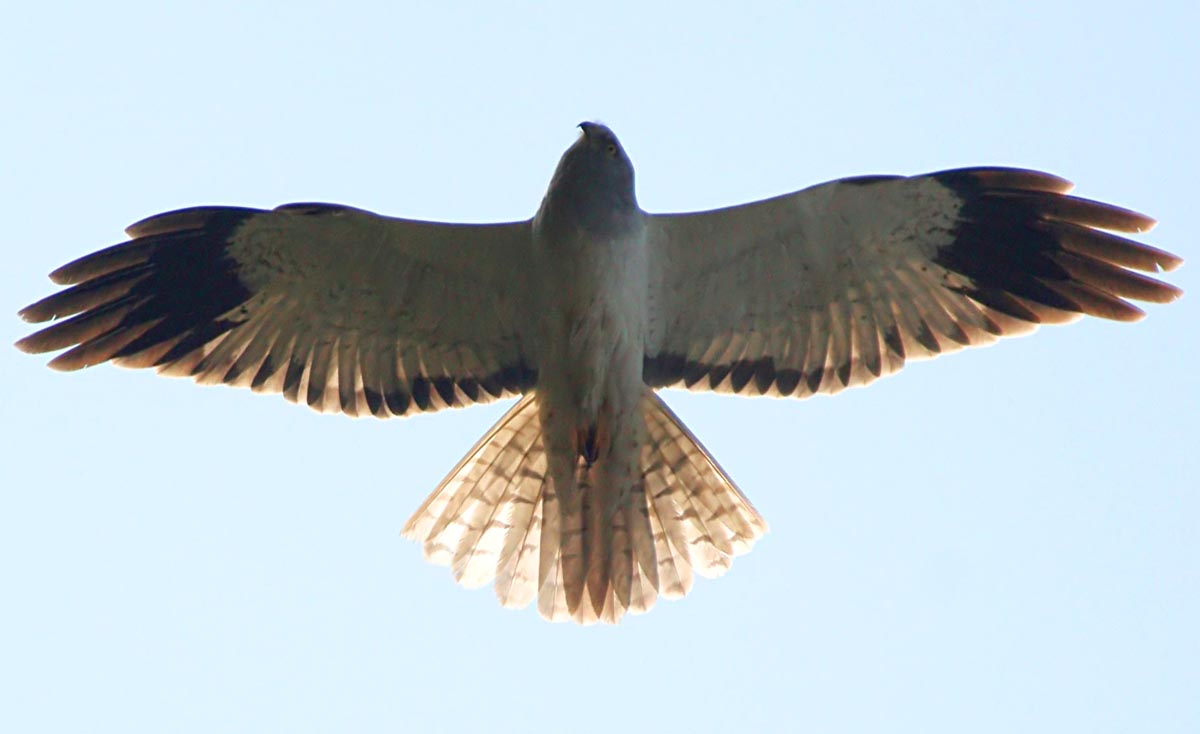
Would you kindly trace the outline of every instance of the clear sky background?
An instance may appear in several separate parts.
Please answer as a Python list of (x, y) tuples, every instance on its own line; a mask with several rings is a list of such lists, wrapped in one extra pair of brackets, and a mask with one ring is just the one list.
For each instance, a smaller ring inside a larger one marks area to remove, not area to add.
[(640, 203), (650, 211), (694, 210), (762, 198), (841, 176), (999, 163), (1049, 170), (1079, 182), (1078, 194), (1144, 210), (1162, 221), (1147, 240), (1193, 261), (1169, 278), (1191, 294), (1134, 326), (1085, 322), (914, 366), (867, 389), (802, 402), (668, 393), (667, 399), (767, 517), (773, 531), (723, 577), (614, 628), (560, 625), (498, 607), (490, 590), (464, 591), (398, 534), (405, 518), (507, 406), (503, 404), (387, 422), (319, 415), (282, 400), (105, 366), (71, 375), (0, 345), (6, 396), (0, 404), (0, 730), (12, 732), (779, 731), (844, 732), (1197, 732), (1200, 728), (1199, 294), (1196, 186), (1200, 121), (1200, 14), (1195, 3), (849, 4), (617, 3), (501, 4), (135, 3), (26, 3), (7, 9), (1, 30), (0, 199), (4, 216), (0, 343), (30, 333), (15, 311), (51, 291), (50, 269), (120, 238), (123, 226), (152, 213), (202, 202), (268, 206), (299, 200), (333, 201), (420, 219), (487, 221), (530, 217), (581, 119), (612, 124), (637, 167)]

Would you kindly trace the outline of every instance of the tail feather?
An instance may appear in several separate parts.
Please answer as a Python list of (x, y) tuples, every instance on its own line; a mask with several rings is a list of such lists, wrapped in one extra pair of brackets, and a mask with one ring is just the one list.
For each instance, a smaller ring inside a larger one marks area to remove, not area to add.
[(648, 519), (627, 511), (635, 505), (635, 490), (641, 491), (635, 470), (624, 471), (605, 460), (595, 466), (595, 477), (584, 477), (585, 515), (587, 519), (586, 541), (588, 560), (587, 588), (592, 611), (605, 621), (614, 623), (630, 605), (635, 560), (630, 536), (638, 522), (648, 523)]
[(654, 466), (653, 481), (648, 481), (647, 492), (652, 496), (660, 495), (671, 501), (660, 512), (673, 505), (679, 513), (678, 521), (686, 527), (680, 530), (690, 542), (693, 568), (700, 574), (711, 577), (721, 575), (729, 567), (733, 556), (744, 554), (767, 529), (766, 523), (720, 467), (674, 413), (656, 396), (651, 396), (658, 410), (646, 411), (648, 442), (643, 451), (643, 466)]
[(639, 590), (639, 583), (651, 589), (658, 589), (660, 581), (654, 539), (654, 532), (643, 482), (643, 491), (634, 492), (622, 509), (625, 515), (633, 561), (631, 562), (630, 609), (645, 608), (643, 604), (634, 603), (640, 591), (644, 597), (644, 590)]
[[(644, 494), (636, 467), (615, 467), (609, 462), (597, 464), (597, 474), (594, 487), (604, 489), (598, 492), (592, 491), (599, 509), (593, 513), (588, 535), (594, 537), (589, 565), (589, 593), (593, 610), (598, 610), (601, 620), (611, 623), (617, 622), (625, 610), (634, 609), (632, 599), (635, 574), (639, 565), (646, 563), (654, 568), (653, 545), (634, 546), (634, 536), (649, 536), (649, 520), (645, 512), (638, 512), (639, 503), (644, 507)], [(648, 552), (649, 558), (638, 557), (637, 552)]]
[(539, 449), (531, 454), (536, 460), (528, 470), (521, 475), (522, 481), (531, 487), (531, 491), (523, 492), (512, 490), (508, 496), (511, 507), (494, 588), (498, 598), (506, 608), (524, 608), (533, 600), (539, 587), (538, 574), (539, 552), (545, 505), (543, 498), (547, 491), (549, 477), (544, 452), (540, 451), (541, 441), (540, 435), (534, 445)]
[[(620, 505), (607, 508), (604, 514), (604, 521), (611, 523), (611, 545), (607, 550), (610, 588), (607, 594), (603, 617), (604, 621), (615, 624), (620, 618), (624, 611), (631, 608), (631, 602), (634, 568), (637, 563), (631, 539), (633, 529), (630, 525), (631, 521), (649, 522), (646, 517), (636, 518), (624, 511), (633, 504), (631, 496), (632, 492), (623, 492), (625, 496), (620, 498)], [(604, 564), (603, 556), (599, 563)]]
[(467, 501), (484, 499), (478, 490), (485, 479), (496, 473), (497, 461), (504, 449), (512, 443), (512, 438), (522, 434), (521, 429), (533, 423), (535, 435), (540, 435), (540, 425), (537, 421), (537, 407), (535, 399), (530, 395), (520, 401), (491, 429), (483, 436), (409, 519), (401, 532), (405, 537), (421, 541), (426, 559), (439, 565), (448, 565), (453, 559), (460, 540), (467, 530), (462, 514)]
[[(693, 574), (689, 547), (679, 529), (680, 525), (675, 521), (676, 511), (673, 506), (665, 507), (669, 514), (660, 511), (660, 506), (669, 503), (662, 500), (655, 500), (649, 503), (651, 524), (659, 582), (658, 590), (667, 599), (681, 598), (691, 591), (693, 583)], [(669, 518), (664, 522), (663, 517)]]
[[(495, 593), (505, 607), (526, 607), (536, 595), (541, 616), (554, 621), (617, 623), (626, 612), (638, 613), (650, 610), (659, 595), (674, 599), (690, 592), (695, 574), (719, 576), (767, 530), (764, 521), (687, 429), (656, 395), (647, 390), (641, 403), (645, 428), (637, 466), (624, 468), (599, 461), (589, 468), (571, 452), (545, 448), (553, 438), (543, 436), (535, 394), (527, 394), (485, 435), (406, 523), (403, 534), (422, 543), (428, 561), (451, 566), (456, 580), (470, 588), (494, 581)], [(550, 461), (572, 461), (555, 473)], [(568, 476), (573, 479), (557, 487), (553, 476)]]
[(629, 612), (635, 614), (643, 613), (652, 608), (658, 594), (658, 584), (644, 573), (642, 565), (639, 561), (634, 567), (633, 579), (631, 585)]
[(452, 568), (456, 579), (469, 589), (486, 585), (495, 575), (495, 568), (503, 552), (510, 523), (505, 514), (511, 514), (527, 478), (536, 480), (529, 484), (539, 486), (545, 475), (544, 467), (539, 473), (536, 466), (543, 455), (536, 424), (527, 422), (514, 432), (509, 442), (498, 453), (460, 511), (460, 519), (466, 527), (453, 557)]
[[(584, 607), (588, 561), (585, 537), (587, 522), (583, 488), (577, 478), (559, 487), (554, 481), (555, 476), (572, 476), (572, 471), (556, 473), (552, 468), (550, 473), (552, 490), (546, 496), (545, 521), (542, 527), (539, 576), (539, 611), (543, 617), (556, 622), (575, 617), (582, 623), (594, 622), (596, 616), (587, 614), (590, 608)], [(559, 460), (576, 460), (573, 452), (560, 451), (555, 457)]]
[[(551, 479), (543, 495), (543, 521), (539, 537), (540, 541), (537, 590), (538, 610), (543, 618), (553, 621), (562, 621), (571, 618), (581, 603), (584, 577), (580, 572), (582, 557), (581, 541), (582, 531), (582, 522), (578, 508), (564, 506), (562, 495), (554, 486)], [(570, 595), (567, 588), (568, 579), (572, 583)], [(567, 558), (566, 565), (570, 568), (564, 568), (564, 554)]]

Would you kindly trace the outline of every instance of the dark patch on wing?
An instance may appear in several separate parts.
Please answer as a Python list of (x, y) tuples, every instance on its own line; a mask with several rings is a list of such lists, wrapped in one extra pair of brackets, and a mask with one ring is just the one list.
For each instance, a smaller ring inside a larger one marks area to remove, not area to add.
[(937, 340), (927, 322), (922, 318), (920, 318), (915, 335), (914, 336), (917, 342), (932, 353), (938, 354), (942, 351), (940, 344)]
[(891, 352), (903, 359), (906, 356), (901, 337), (897, 327), (893, 326), (885, 330), (883, 334), (883, 339), (884, 343)]
[(754, 381), (755, 387), (758, 393), (763, 394), (767, 393), (770, 389), (773, 383), (777, 382), (777, 374), (774, 357), (767, 357), (757, 362), (754, 374)]
[(479, 379), (479, 384), (488, 395), (494, 398), (502, 396), (505, 390), (499, 374), (492, 374)]
[[(933, 262), (972, 280), (969, 285), (955, 289), (980, 303), (1014, 318), (1037, 323), (1058, 312), (1087, 314), (1117, 320), (1134, 320), (1143, 313), (1123, 298), (1168, 302), (1178, 295), (1179, 290), (1125, 269), (1157, 270), (1174, 268), (1179, 259), (1162, 251), (1109, 234), (1103, 229), (1134, 232), (1152, 227), (1153, 220), (1137, 212), (1044, 189), (1031, 173), (1028, 184), (1011, 174), (1007, 179), (985, 169), (941, 173), (934, 176), (963, 199), (952, 243), (939, 249)], [(999, 181), (1004, 187), (988, 185)]]
[(708, 367), (708, 381), (710, 390), (718, 388), (733, 368), (733, 364), (716, 364)]
[[(717, 389), (728, 377), (728, 389), (733, 392), (754, 395), (775, 394), (792, 395), (803, 382), (809, 392), (816, 392), (824, 377), (825, 369), (818, 368), (807, 374), (799, 370), (788, 368), (780, 369), (776, 366), (774, 357), (769, 356), (751, 360), (743, 359), (730, 364), (716, 365), (687, 360), (684, 356), (676, 354), (662, 354), (655, 357), (645, 357), (643, 364), (643, 378), (646, 385), (652, 388), (679, 386), (690, 388), (703, 380), (705, 389)], [(849, 377), (849, 366), (844, 372)]]
[(431, 401), (430, 384), (428, 379), (424, 377), (417, 377), (411, 381), (410, 387), (412, 402), (415, 403), (420, 410), (425, 411), (430, 409), (432, 404)]
[(731, 389), (735, 392), (740, 392), (750, 381), (754, 376), (758, 366), (756, 361), (750, 360), (740, 360), (732, 364), (729, 372)]
[(308, 354), (300, 355), (293, 353), (292, 358), (289, 360), (282, 391), (285, 397), (297, 403), (299, 399), (299, 387), (303, 377), (307, 364)]
[(251, 389), (258, 390), (278, 371), (278, 365), (274, 360), (271, 353), (268, 353), (259, 367), (254, 376), (251, 383)]
[(446, 377), (437, 377), (432, 380), (435, 390), (447, 406), (452, 406), (458, 403), (455, 388), (456, 382), (452, 378)]
[(372, 387), (364, 385), (363, 390), (363, 394), (371, 414), (380, 417), (386, 417), (387, 413), (382, 393)]
[(410, 392), (406, 392), (399, 388), (388, 391), (385, 395), (385, 399), (388, 409), (395, 415), (402, 415), (406, 414), (411, 404)]
[[(397, 377), (385, 378), (385, 389), (382, 395), (375, 391), (370, 395), (364, 386), (364, 393), (371, 413), (379, 417), (400, 416), (413, 411), (429, 411), (449, 407), (463, 405), (459, 391), (473, 402), (485, 401), (508, 394), (527, 392), (536, 386), (538, 372), (521, 362), (489, 376), (440, 376), (433, 378), (418, 376), (410, 380), (401, 380)], [(497, 388), (495, 393), (481, 393), (479, 387), (484, 384), (505, 385)], [(374, 400), (381, 400), (383, 405), (377, 405)]]
[(252, 291), (238, 277), (237, 264), (226, 252), (231, 235), (255, 210), (224, 208), (200, 208), (164, 214), (160, 217), (203, 223), (185, 230), (154, 231), (155, 218), (134, 226), (156, 232), (87, 256), (54, 271), (56, 281), (74, 285), (21, 311), (28, 320), (40, 321), (77, 314), (20, 340), (18, 347), (31, 352), (43, 352), (78, 345), (50, 362), (59, 369), (77, 369), (111, 359), (129, 357), (171, 341), (179, 339), (155, 364), (164, 364), (181, 357), (233, 328), (246, 318), (235, 310), (249, 299)]
[(799, 370), (789, 369), (785, 369), (778, 372), (775, 377), (776, 386), (782, 396), (791, 396), (798, 386), (803, 375)]
[(470, 401), (475, 402), (479, 401), (479, 383), (474, 377), (466, 377), (459, 379), (458, 386)]
[(804, 381), (810, 393), (816, 393), (819, 389), (824, 377), (825, 372), (824, 367), (818, 367), (804, 375)]
[(842, 385), (847, 386), (850, 384), (851, 373), (853, 365), (850, 361), (846, 361), (836, 367), (836, 374)]
[[(652, 357), (645, 357), (643, 364), (643, 377), (646, 384), (652, 386), (660, 386), (673, 383), (679, 379), (686, 379), (691, 376), (687, 371), (688, 364), (685, 355), (665, 353)], [(689, 382), (694, 383), (695, 379)]]
[(507, 365), (499, 374), (500, 383), (507, 389), (514, 392), (522, 392), (532, 387), (537, 378), (537, 372), (523, 362)]

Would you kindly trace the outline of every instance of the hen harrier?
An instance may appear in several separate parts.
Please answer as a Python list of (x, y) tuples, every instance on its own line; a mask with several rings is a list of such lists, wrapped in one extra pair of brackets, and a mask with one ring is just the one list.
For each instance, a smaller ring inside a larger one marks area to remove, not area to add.
[(22, 350), (38, 353), (66, 349), (49, 364), (68, 371), (106, 362), (281, 394), (318, 410), (388, 417), (522, 396), (410, 518), (403, 531), (467, 587), (491, 583), (504, 606), (523, 607), (534, 598), (548, 620), (611, 621), (690, 591), (693, 574), (719, 576), (766, 531), (764, 520), (654, 390), (669, 386), (743, 394), (800, 397), (868, 384), (905, 364), (1087, 314), (1127, 322), (1144, 315), (1127, 300), (1170, 302), (1180, 290), (1134, 271), (1172, 270), (1180, 258), (1110, 233), (1147, 231), (1155, 222), (1132, 211), (1066, 195), (1072, 184), (1045, 172), (979, 167), (914, 176), (869, 176), (838, 180), (760, 202), (694, 214), (647, 214), (636, 204), (633, 165), (610, 129), (584, 122), (580, 138), (564, 153), (536, 216), (523, 222), (471, 226), (397, 219), (335, 204), (289, 204), (273, 210), (201, 206), (158, 215), (129, 226), (129, 240), (54, 270), (51, 280), (70, 287), (21, 311), (29, 322), (63, 319), (17, 342)]

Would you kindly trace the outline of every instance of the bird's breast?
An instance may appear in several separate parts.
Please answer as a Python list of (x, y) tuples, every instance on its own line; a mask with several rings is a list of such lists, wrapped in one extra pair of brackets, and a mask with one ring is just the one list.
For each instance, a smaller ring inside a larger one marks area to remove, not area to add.
[(593, 236), (585, 232), (540, 243), (539, 250), (539, 364), (539, 392), (544, 400), (571, 414), (574, 422), (594, 421), (604, 403), (624, 402), (628, 393), (635, 401), (640, 394), (645, 343), (647, 268), (644, 240), (640, 231), (624, 236)]

